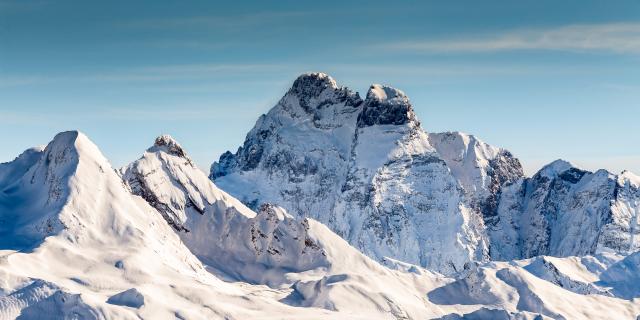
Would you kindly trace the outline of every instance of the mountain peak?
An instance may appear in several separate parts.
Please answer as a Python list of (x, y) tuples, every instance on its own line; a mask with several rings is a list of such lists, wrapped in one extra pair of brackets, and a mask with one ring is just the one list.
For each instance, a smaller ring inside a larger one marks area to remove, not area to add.
[(567, 170), (575, 167), (574, 165), (569, 162), (565, 160), (559, 159), (556, 160), (544, 166), (538, 173), (539, 175), (543, 175), (549, 177), (555, 176)]
[(364, 127), (376, 125), (387, 125), (385, 124), (399, 125), (406, 124), (413, 121), (417, 121), (413, 108), (407, 96), (402, 91), (389, 86), (374, 84), (368, 90), (363, 110), (358, 119), (358, 127)]
[(152, 151), (160, 150), (176, 156), (185, 158), (187, 157), (186, 153), (180, 144), (172, 137), (170, 135), (164, 134), (165, 135), (158, 136), (155, 140), (153, 147), (148, 150), (154, 152)]
[(54, 170), (61, 170), (70, 174), (74, 171), (81, 159), (90, 160), (100, 166), (109, 166), (108, 161), (102, 154), (98, 148), (86, 135), (79, 131), (73, 130), (58, 133), (53, 139), (45, 148), (43, 152), (43, 163), (42, 169), (47, 168)]
[(301, 118), (312, 119), (319, 126), (323, 127), (335, 125), (342, 122), (340, 114), (357, 112), (362, 100), (358, 94), (346, 87), (340, 86), (328, 74), (315, 72), (317, 73), (306, 73), (299, 76), (294, 82), (291, 88), (281, 100), (278, 105), (271, 110), (270, 113), (278, 113), (283, 111), (294, 118)]
[(49, 143), (45, 149), (50, 151), (62, 148), (62, 149), (73, 146), (75, 147), (78, 141), (82, 140), (83, 137), (88, 140), (88, 138), (75, 129), (71, 131), (66, 131), (56, 134), (52, 141)]
[(312, 73), (307, 73), (300, 75), (294, 82), (291, 91), (299, 95), (310, 96), (316, 97), (326, 89), (329, 88), (334, 89), (338, 89), (338, 86), (335, 80), (327, 74), (318, 72)]

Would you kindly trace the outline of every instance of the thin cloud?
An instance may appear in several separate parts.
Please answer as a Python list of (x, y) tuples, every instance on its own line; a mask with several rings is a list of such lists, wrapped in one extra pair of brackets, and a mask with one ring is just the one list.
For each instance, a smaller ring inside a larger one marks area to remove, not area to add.
[(253, 75), (281, 70), (285, 67), (277, 64), (181, 64), (177, 65), (168, 65), (141, 67), (123, 70), (118, 70), (111, 72), (99, 72), (74, 75), (27, 75), (11, 76), (9, 75), (0, 77), (0, 89), (23, 86), (41, 85), (41, 84), (65, 82), (153, 82), (210, 79), (223, 78), (233, 75), (246, 74)]
[(609, 24), (573, 25), (551, 29), (537, 30), (524, 30), (511, 32), (490, 36), (451, 40), (440, 40), (436, 41), (428, 40), (406, 41), (378, 46), (393, 51), (398, 51), (434, 53), (451, 52), (474, 53), (522, 50), (549, 50), (582, 52), (593, 51), (609, 52), (627, 54), (640, 54), (640, 23), (613, 23)]
[[(206, 121), (219, 119), (228, 115), (221, 115), (220, 110), (220, 106), (213, 105), (205, 106), (181, 107), (180, 109), (152, 106), (146, 105), (122, 107), (94, 106), (85, 110), (74, 110), (73, 123), (77, 123), (99, 121), (130, 121), (134, 122), (145, 121), (164, 121), (168, 122), (185, 121)], [(58, 123), (68, 122), (68, 115), (64, 114), (52, 114), (40, 112), (28, 111), (0, 110), (0, 125), (35, 125), (53, 127)], [(224, 107), (239, 110), (250, 111), (258, 114), (260, 108), (251, 104), (246, 105), (239, 102), (237, 105), (231, 105), (225, 104)], [(240, 116), (232, 113), (231, 117)]]
[(283, 19), (287, 19), (303, 17), (309, 14), (308, 12), (297, 11), (279, 12), (265, 11), (267, 12), (259, 12), (234, 15), (216, 16), (209, 15), (205, 16), (194, 16), (175, 18), (164, 18), (119, 22), (117, 26), (131, 28), (151, 29), (180, 28), (234, 28), (250, 26), (258, 26), (283, 21)]

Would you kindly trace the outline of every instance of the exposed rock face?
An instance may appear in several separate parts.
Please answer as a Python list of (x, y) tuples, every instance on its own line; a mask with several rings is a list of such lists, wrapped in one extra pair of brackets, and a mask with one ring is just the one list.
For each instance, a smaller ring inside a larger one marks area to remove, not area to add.
[(530, 179), (524, 177), (521, 163), (509, 151), (491, 146), (470, 135), (458, 132), (427, 133), (422, 129), (409, 100), (402, 91), (384, 85), (372, 85), (363, 102), (357, 93), (340, 86), (326, 74), (314, 73), (300, 76), (278, 104), (259, 119), (236, 154), (226, 152), (211, 168), (210, 178), (219, 186), (254, 209), (267, 202), (279, 205), (295, 216), (316, 218), (366, 254), (379, 260), (388, 257), (424, 266), (445, 273), (459, 272), (465, 263), (474, 260), (523, 258), (542, 254), (557, 255), (588, 254), (610, 249), (619, 252), (634, 248), (631, 231), (637, 206), (637, 187), (604, 171), (591, 173), (560, 163), (552, 164)]
[(604, 251), (623, 253), (636, 250), (640, 247), (638, 242), (637, 217), (639, 194), (633, 177), (628, 173), (616, 176), (604, 170), (600, 170), (593, 173), (579, 169), (567, 162), (559, 160), (546, 166), (531, 178), (517, 182), (502, 191), (498, 213), (498, 224), (490, 232), (494, 244), (492, 256), (497, 259), (527, 258), (540, 255), (566, 256), (595, 254)]
[[(307, 219), (296, 220), (281, 208), (264, 202), (255, 213), (238, 201), (216, 187), (191, 161), (179, 144), (169, 136), (161, 136), (156, 139), (156, 143), (144, 153), (142, 157), (121, 170), (123, 178), (134, 194), (139, 195), (159, 211), (165, 220), (175, 229), (188, 248), (202, 260), (228, 274), (253, 282), (264, 282), (263, 274), (268, 269), (276, 270), (280, 268), (300, 272), (328, 265), (325, 252), (308, 234), (309, 226)], [(261, 271), (247, 270), (253, 268)]]
[(445, 162), (464, 190), (469, 206), (482, 214), (485, 224), (489, 227), (497, 224), (497, 215), (498, 201), (502, 186), (513, 183), (524, 176), (522, 167), (519, 161), (507, 150), (491, 146), (473, 136), (458, 132), (445, 132), (443, 133), (429, 133), (429, 142), (437, 151), (439, 155)]
[(358, 127), (363, 127), (377, 125), (401, 125), (406, 124), (411, 121), (416, 121), (416, 118), (408, 98), (402, 91), (386, 86), (375, 84), (370, 87), (363, 109), (358, 118)]
[(389, 86), (372, 85), (364, 102), (351, 90), (337, 86), (334, 80), (324, 74), (306, 74), (297, 79), (290, 90), (268, 114), (261, 116), (242, 147), (234, 154), (226, 153), (212, 166), (210, 178), (223, 188), (252, 208), (257, 208), (261, 203), (270, 202), (283, 206), (294, 215), (314, 218), (324, 223), (351, 243), (371, 256), (380, 259), (387, 256), (431, 267), (444, 272), (454, 272), (470, 260), (487, 258), (488, 250), (482, 220), (464, 201), (464, 191), (449, 170), (446, 163), (429, 143), (428, 135), (423, 131), (406, 94)]

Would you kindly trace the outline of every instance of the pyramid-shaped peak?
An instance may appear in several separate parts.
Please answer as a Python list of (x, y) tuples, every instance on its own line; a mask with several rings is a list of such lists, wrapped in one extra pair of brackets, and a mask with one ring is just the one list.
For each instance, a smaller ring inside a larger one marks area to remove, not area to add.
[[(578, 181), (586, 174), (591, 172), (582, 169), (575, 165), (565, 160), (559, 159), (546, 165), (541, 169), (537, 172), (535, 176), (540, 176), (549, 178), (553, 179), (554, 178), (559, 177), (564, 180), (574, 183)], [(608, 175), (609, 173), (605, 171), (601, 172), (597, 172), (596, 174), (601, 174)]]
[(558, 159), (544, 166), (540, 171), (541, 173), (549, 175), (555, 175), (563, 172), (571, 168), (575, 167), (574, 165), (567, 161), (562, 159)]
[(87, 160), (91, 160), (95, 163), (101, 165), (110, 166), (107, 160), (96, 145), (83, 133), (75, 130), (58, 133), (49, 144), (44, 148), (43, 159), (45, 166), (55, 166), (65, 164), (69, 164), (78, 163), (80, 158)]
[(45, 149), (45, 151), (50, 150), (62, 149), (72, 147), (76, 149), (81, 148), (84, 146), (94, 146), (93, 142), (90, 141), (86, 135), (76, 130), (66, 131), (58, 133), (48, 145)]
[(186, 153), (180, 144), (172, 137), (169, 135), (165, 134), (157, 137), (155, 140), (153, 147), (148, 150), (152, 152), (157, 151), (163, 151), (176, 156), (183, 157), (187, 157)]

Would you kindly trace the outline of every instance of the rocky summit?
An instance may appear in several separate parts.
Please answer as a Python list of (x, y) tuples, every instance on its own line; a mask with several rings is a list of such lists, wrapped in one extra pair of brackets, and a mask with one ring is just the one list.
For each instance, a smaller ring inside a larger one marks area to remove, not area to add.
[(525, 177), (519, 160), (507, 150), (489, 145), (474, 136), (459, 132), (429, 133), (422, 128), (409, 99), (402, 91), (385, 85), (373, 84), (362, 101), (356, 92), (338, 85), (329, 75), (309, 72), (296, 79), (292, 87), (268, 113), (260, 117), (243, 144), (235, 153), (226, 152), (211, 167), (210, 178), (219, 186), (252, 208), (257, 208), (263, 203), (273, 203), (283, 207), (295, 216), (316, 218), (370, 257), (381, 261), (390, 258), (416, 264), (447, 274), (459, 272), (467, 262), (527, 258), (539, 255), (564, 256), (594, 254), (604, 251), (626, 252), (638, 246), (637, 228), (633, 227), (637, 211), (638, 189), (623, 176), (601, 171), (590, 173), (566, 163), (552, 163), (530, 178)]

